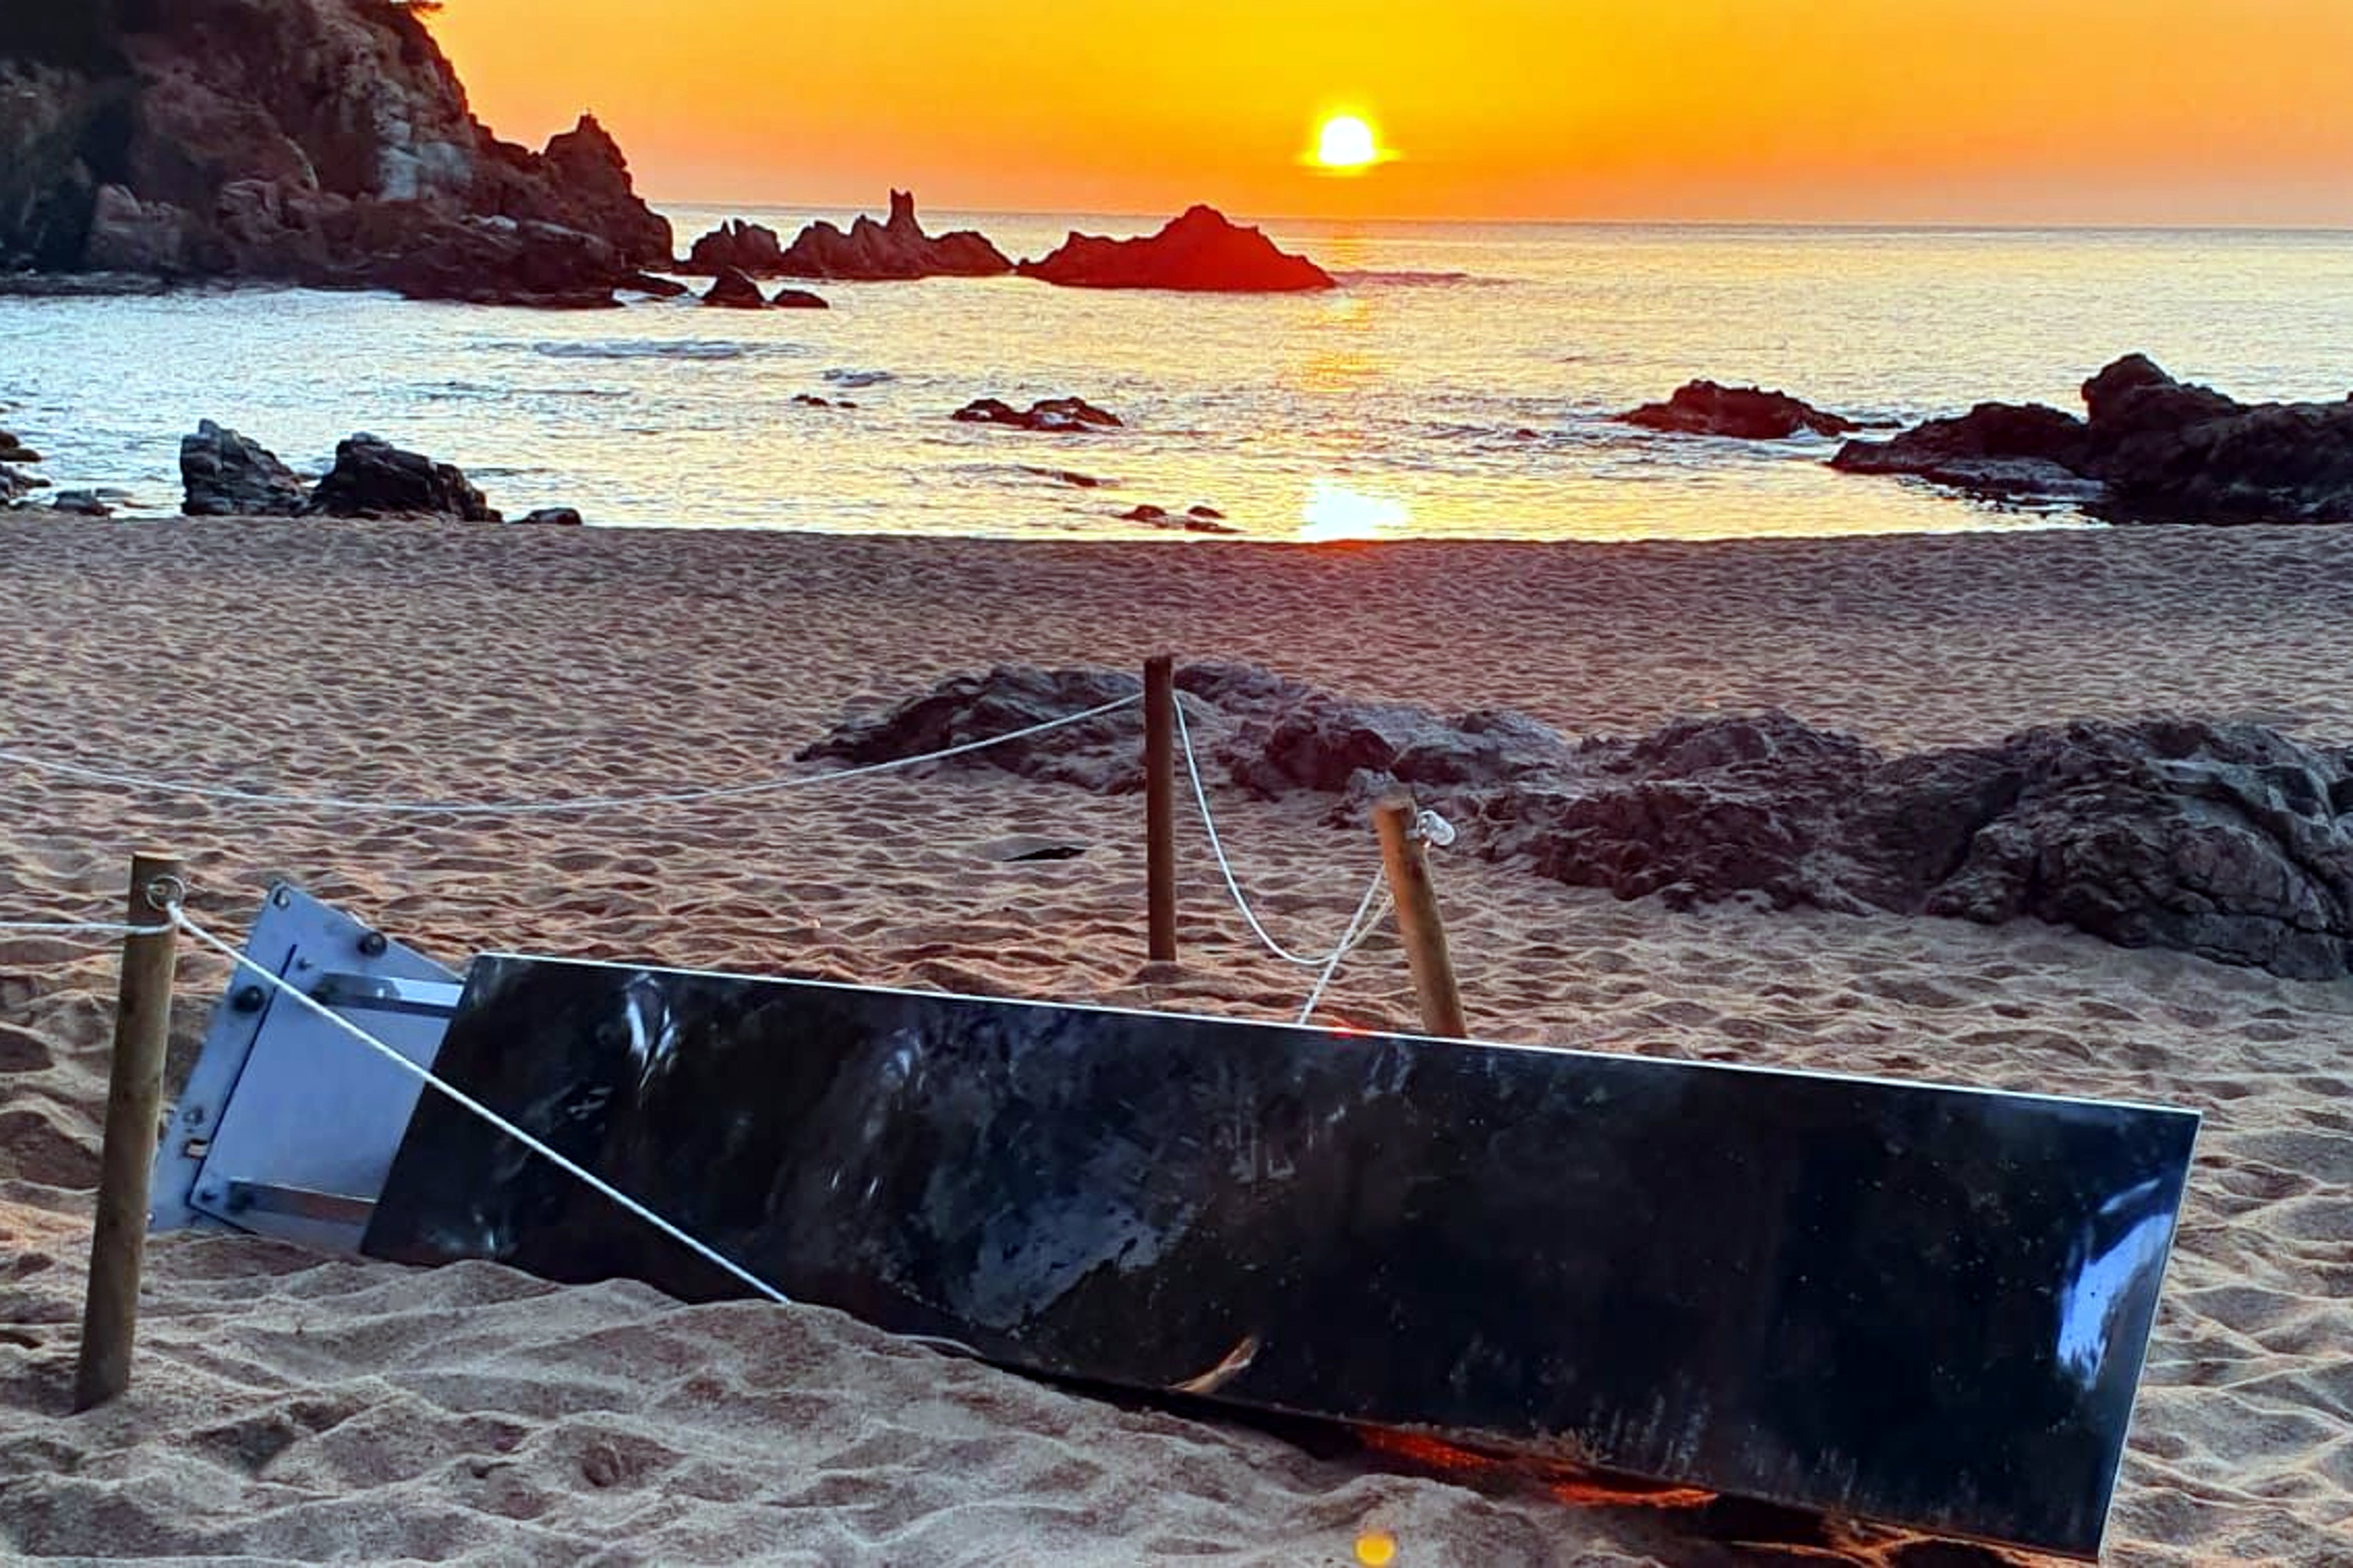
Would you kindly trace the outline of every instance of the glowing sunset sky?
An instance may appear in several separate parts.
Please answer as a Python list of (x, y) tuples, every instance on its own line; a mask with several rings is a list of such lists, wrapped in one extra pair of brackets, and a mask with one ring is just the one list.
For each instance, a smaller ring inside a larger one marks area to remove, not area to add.
[[(899, 0), (803, 8), (764, 0), (704, 0), (671, 8), (637, 0), (453, 0), (433, 24), (493, 129), (534, 144), (589, 106), (617, 133), (656, 199), (875, 206), (888, 185), (913, 186), (928, 207), (1166, 213), (1198, 199), (1256, 215), (1868, 221), (2353, 225), (2353, 0), (1802, 0), (1789, 7), (1714, 0), (1094, 0), (1073, 9), (983, 0)], [(1361, 113), (1396, 156), (1357, 179), (1323, 177), (1300, 164), (1322, 113)]]

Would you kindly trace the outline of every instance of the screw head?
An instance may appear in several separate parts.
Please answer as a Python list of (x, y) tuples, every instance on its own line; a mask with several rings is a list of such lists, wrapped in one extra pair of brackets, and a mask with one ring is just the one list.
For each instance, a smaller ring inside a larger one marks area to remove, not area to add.
[(267, 994), (259, 984), (248, 984), (237, 989), (232, 995), (231, 1005), (237, 1012), (248, 1014), (259, 1011), (266, 1003)]
[(368, 957), (376, 957), (385, 953), (389, 942), (385, 935), (378, 931), (370, 931), (360, 938), (357, 945), (361, 953)]

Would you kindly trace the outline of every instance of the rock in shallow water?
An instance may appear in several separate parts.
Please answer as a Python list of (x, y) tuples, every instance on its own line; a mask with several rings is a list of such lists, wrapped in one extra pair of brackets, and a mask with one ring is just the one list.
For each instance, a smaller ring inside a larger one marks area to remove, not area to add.
[(200, 421), (196, 433), (182, 438), (180, 466), (185, 489), (183, 510), (185, 515), (263, 517), (300, 515), (309, 500), (303, 482), (270, 451), (246, 437), (207, 419)]
[(1709, 380), (1696, 380), (1679, 388), (1666, 403), (1652, 403), (1617, 416), (1620, 423), (1667, 433), (1706, 435), (1753, 440), (1786, 439), (1804, 431), (1823, 436), (1845, 435), (1861, 427), (1856, 422), (1815, 407), (1784, 393), (1751, 387), (1728, 387)]
[(1123, 421), (1117, 416), (1076, 396), (1037, 401), (1025, 413), (995, 397), (985, 397), (965, 405), (950, 416), (957, 422), (995, 425), (1036, 431), (1071, 432), (1123, 426)]
[(775, 269), (785, 276), (849, 280), (908, 280), (940, 276), (990, 277), (1011, 272), (1014, 265), (986, 237), (974, 231), (956, 231), (934, 237), (925, 233), (918, 218), (912, 193), (892, 190), (888, 219), (880, 225), (861, 214), (846, 233), (828, 221), (808, 225), (777, 259)]
[(1282, 252), (1258, 228), (1236, 226), (1214, 208), (1197, 204), (1152, 236), (1118, 240), (1071, 232), (1062, 246), (1042, 259), (1021, 261), (1017, 269), (1021, 275), (1066, 287), (1226, 292), (1282, 292), (1328, 289), (1336, 286), (1330, 275), (1308, 258)]
[(702, 304), (706, 307), (753, 310), (765, 309), (768, 302), (757, 284), (743, 272), (732, 268), (723, 268), (718, 272), (711, 288), (702, 298)]
[(400, 448), (364, 432), (339, 443), (334, 468), (320, 481), (304, 509), (306, 514), (369, 519), (410, 518), (498, 522), (502, 520), (459, 468)]
[(2244, 405), (2210, 388), (2179, 383), (2142, 354), (2113, 362), (2084, 384), (2087, 420), (2039, 405), (1981, 404), (1963, 416), (1927, 422), (1886, 442), (1849, 442), (1832, 466), (1852, 472), (1912, 475), (2004, 500), (2082, 501), (2112, 521), (2227, 522), (2353, 522), (2353, 398), (2342, 403)]
[[(1639, 739), (1568, 742), (1525, 715), (1498, 710), (1447, 719), (1413, 706), (1346, 700), (1248, 665), (1195, 664), (1176, 680), (1203, 765), (1264, 799), (1303, 790), (1335, 795), (1334, 820), (1358, 827), (1373, 797), (1401, 782), (1459, 825), (1465, 851), (1568, 883), (1687, 906), (1749, 896), (1777, 906), (1944, 916), (1992, 923), (2026, 917), (2071, 925), (2124, 946), (2168, 948), (2300, 979), (2332, 980), (2353, 971), (2353, 752), (2300, 744), (2261, 726), (2179, 718), (2050, 725), (1994, 742), (1889, 758), (1854, 738), (1816, 730), (1786, 714), (1681, 720)], [(879, 718), (848, 723), (802, 754), (857, 763), (910, 756), (1034, 724), (1140, 689), (1135, 677), (1107, 670), (1011, 668), (953, 679)], [(968, 762), (1112, 794), (1141, 788), (1139, 712), (1132, 708), (1070, 730), (969, 754)]]
[(752, 276), (776, 276), (783, 258), (783, 245), (776, 232), (760, 224), (731, 219), (695, 241), (681, 270), (709, 277), (731, 270)]

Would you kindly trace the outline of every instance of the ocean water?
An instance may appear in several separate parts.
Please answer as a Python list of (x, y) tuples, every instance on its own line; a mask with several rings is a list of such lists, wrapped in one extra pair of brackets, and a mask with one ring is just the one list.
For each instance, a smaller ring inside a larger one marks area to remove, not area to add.
[[(2353, 385), (2353, 234), (1896, 230), (1273, 223), (1271, 233), (1334, 270), (1344, 287), (1318, 296), (1227, 297), (1064, 290), (1015, 279), (823, 286), (831, 311), (729, 312), (675, 300), (573, 314), (414, 303), (377, 295), (243, 289), (137, 300), (0, 300), (0, 422), (49, 455), (52, 481), (124, 489), (143, 513), (177, 510), (176, 439), (207, 416), (253, 435), (301, 470), (323, 470), (340, 437), (364, 428), (461, 466), (508, 514), (564, 503), (602, 524), (1094, 538), (1166, 536), (1117, 516), (1135, 505), (1215, 507), (1244, 535), (1282, 541), (1427, 536), (1602, 539), (1808, 535), (2044, 526), (2080, 519), (1999, 509), (1895, 480), (1843, 476), (1822, 466), (1835, 443), (1749, 444), (1647, 435), (1606, 418), (1698, 376), (1779, 387), (1854, 417), (1910, 421), (1998, 397), (2075, 406), (2082, 379), (2131, 349), (2244, 398), (2342, 398)], [(1075, 393), (1120, 414), (1128, 428), (1097, 436), (1042, 436), (951, 423), (950, 411), (982, 395), (1017, 402)], [(1040, 255), (1068, 230), (1148, 232), (1151, 219), (926, 213), (931, 228), (978, 226), (1012, 256)], [(682, 247), (723, 212), (673, 207)], [(788, 234), (818, 212), (742, 210)], [(855, 402), (854, 410), (795, 405), (799, 394)]]

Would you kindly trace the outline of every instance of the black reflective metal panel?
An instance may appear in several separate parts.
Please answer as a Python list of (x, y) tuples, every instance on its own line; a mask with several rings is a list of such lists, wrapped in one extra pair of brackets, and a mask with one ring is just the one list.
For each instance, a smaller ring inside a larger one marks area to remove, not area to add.
[[(2082, 1556), (2097, 1552), (2197, 1124), (2186, 1112), (1734, 1068), (527, 959), (480, 959), (438, 1064), (449, 1079), (796, 1298), (831, 1304), (891, 1329), (951, 1336), (1012, 1367), (1440, 1435), (1803, 1506)], [(738, 1284), (439, 1096), (427, 1095), (398, 1155), (366, 1240), (370, 1254), (416, 1262), (491, 1257), (560, 1280), (635, 1276), (691, 1300), (744, 1294)]]

